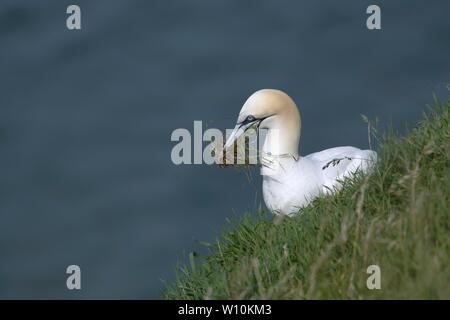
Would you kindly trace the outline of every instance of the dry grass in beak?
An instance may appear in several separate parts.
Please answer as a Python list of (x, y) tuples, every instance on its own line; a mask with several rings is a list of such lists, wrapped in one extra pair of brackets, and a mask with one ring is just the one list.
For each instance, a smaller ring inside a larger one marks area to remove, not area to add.
[(215, 159), (215, 163), (222, 167), (243, 165), (248, 166), (253, 165), (257, 165), (258, 163), (259, 156), (257, 140), (257, 136), (254, 132), (248, 134), (246, 133), (240, 136), (232, 146), (226, 149), (223, 142), (219, 143), (214, 143), (213, 148)]

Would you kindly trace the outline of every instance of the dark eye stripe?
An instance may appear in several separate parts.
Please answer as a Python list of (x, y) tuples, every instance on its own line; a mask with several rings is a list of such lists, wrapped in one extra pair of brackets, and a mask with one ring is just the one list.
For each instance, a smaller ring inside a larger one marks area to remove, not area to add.
[(241, 123), (243, 124), (247, 124), (253, 122), (257, 120), (254, 116), (250, 115), (248, 116), (247, 116), (245, 120)]
[(256, 118), (252, 115), (248, 115), (245, 120), (240, 123), (240, 127), (241, 127), (249, 123), (258, 122), (258, 128), (262, 121), (263, 121), (268, 118), (272, 116), (272, 115), (267, 116), (262, 118)]

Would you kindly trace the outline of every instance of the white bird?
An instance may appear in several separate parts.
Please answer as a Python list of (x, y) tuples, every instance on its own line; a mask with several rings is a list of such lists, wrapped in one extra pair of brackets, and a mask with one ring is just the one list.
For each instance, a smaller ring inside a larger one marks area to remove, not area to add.
[(247, 129), (256, 125), (258, 128), (267, 129), (266, 135), (261, 154), (261, 173), (263, 177), (263, 195), (265, 203), (269, 210), (275, 214), (282, 214), (291, 216), (297, 214), (301, 208), (307, 206), (314, 198), (334, 191), (342, 187), (342, 180), (349, 177), (358, 170), (365, 172), (371, 168), (376, 160), (378, 154), (371, 150), (363, 150), (348, 146), (331, 148), (305, 156), (299, 156), (298, 149), (300, 137), (301, 121), (299, 111), (295, 103), (288, 95), (281, 91), (272, 89), (263, 89), (252, 94), (244, 104), (239, 114), (236, 126), (225, 143), (225, 149), (231, 147)]

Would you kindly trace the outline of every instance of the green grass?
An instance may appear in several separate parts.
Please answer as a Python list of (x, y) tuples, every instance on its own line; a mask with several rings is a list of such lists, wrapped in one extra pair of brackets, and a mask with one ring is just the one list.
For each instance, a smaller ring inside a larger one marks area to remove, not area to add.
[[(410, 129), (404, 137), (399, 137), (391, 132), (379, 139), (379, 162), (371, 175), (358, 174), (352, 179), (346, 181), (343, 190), (334, 195), (318, 199), (294, 218), (271, 218), (270, 214), (261, 212), (255, 216), (247, 215), (231, 223), (217, 242), (208, 246), (210, 254), (203, 257), (190, 256), (191, 266), (179, 268), (176, 282), (165, 289), (164, 296), (169, 299), (409, 299), (450, 299), (450, 102), (444, 105), (436, 102), (415, 129)], [(369, 290), (366, 285), (367, 277), (366, 268), (374, 264), (381, 268), (381, 290)]]

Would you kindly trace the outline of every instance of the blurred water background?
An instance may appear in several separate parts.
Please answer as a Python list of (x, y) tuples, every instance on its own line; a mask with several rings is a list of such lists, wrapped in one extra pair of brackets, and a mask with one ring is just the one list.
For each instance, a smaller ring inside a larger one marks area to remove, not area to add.
[[(240, 172), (206, 165), (172, 165), (170, 134), (176, 128), (193, 129), (193, 120), (203, 120), (209, 127), (232, 128), (241, 105), (253, 91), (263, 88), (279, 88), (291, 95), (300, 107), (303, 120), (301, 153), (305, 154), (334, 146), (350, 145), (368, 148), (366, 126), (360, 116), (379, 117), (382, 129), (390, 122), (401, 132), (406, 124), (414, 125), (435, 93), (444, 100), (449, 96), (445, 83), (450, 81), (450, 1), (376, 1), (382, 10), (382, 31), (368, 31), (365, 24), (368, 1), (293, 1), (277, 0), (181, 1), (105, 0), (49, 1), (2, 0), (0, 4), (0, 298), (158, 298), (164, 285), (161, 279), (173, 281), (176, 264), (185, 262), (189, 251), (199, 250), (198, 240), (213, 241), (229, 217), (238, 216), (262, 206), (259, 176), (251, 185)], [(77, 3), (82, 9), (82, 31), (66, 30), (66, 7)], [(66, 266), (78, 264), (82, 271), (82, 291), (66, 290)]]

